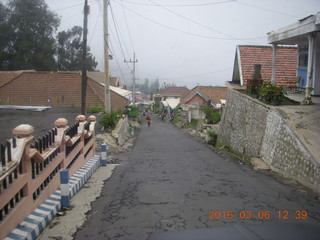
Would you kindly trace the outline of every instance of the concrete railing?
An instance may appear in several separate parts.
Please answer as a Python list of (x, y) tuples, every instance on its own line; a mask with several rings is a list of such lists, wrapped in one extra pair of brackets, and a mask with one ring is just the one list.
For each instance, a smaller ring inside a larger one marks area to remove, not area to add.
[(79, 115), (75, 124), (68, 126), (68, 122), (65, 118), (60, 118), (55, 121), (55, 127), (41, 137), (36, 139), (31, 135), (34, 129), (32, 126), (25, 124), (20, 125), (12, 130), (13, 138), (6, 141), (5, 145), (1, 144), (0, 150), (0, 239), (3, 239), (10, 232), (53, 193), (60, 187), (60, 180), (59, 171), (63, 169), (68, 169), (70, 176), (85, 164), (95, 153), (95, 149), (94, 128), (96, 120), (95, 116), (90, 116), (87, 121), (85, 115)]

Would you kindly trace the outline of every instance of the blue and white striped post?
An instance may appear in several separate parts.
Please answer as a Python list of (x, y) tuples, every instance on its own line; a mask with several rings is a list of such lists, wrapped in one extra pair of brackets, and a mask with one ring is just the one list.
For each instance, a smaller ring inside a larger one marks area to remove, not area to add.
[(107, 164), (107, 146), (106, 144), (102, 144), (101, 147), (101, 166), (106, 166)]
[(61, 199), (61, 208), (70, 208), (70, 202), (69, 185), (69, 170), (65, 170), (60, 170), (60, 181)]

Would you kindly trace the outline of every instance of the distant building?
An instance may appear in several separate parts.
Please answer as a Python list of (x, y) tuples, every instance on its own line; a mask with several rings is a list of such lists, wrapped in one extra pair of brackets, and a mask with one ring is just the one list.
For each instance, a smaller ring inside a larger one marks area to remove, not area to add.
[(168, 108), (173, 109), (177, 107), (179, 103), (181, 98), (185, 97), (190, 91), (188, 88), (184, 87), (169, 87), (159, 91), (154, 97), (155, 106), (156, 110), (158, 108)]
[(221, 108), (223, 104), (227, 103), (226, 102), (227, 96), (227, 88), (225, 87), (202, 86), (201, 86), (197, 86), (191, 90), (190, 91), (188, 95), (181, 99), (180, 104), (181, 106), (185, 105), (204, 106), (211, 106), (215, 108)]

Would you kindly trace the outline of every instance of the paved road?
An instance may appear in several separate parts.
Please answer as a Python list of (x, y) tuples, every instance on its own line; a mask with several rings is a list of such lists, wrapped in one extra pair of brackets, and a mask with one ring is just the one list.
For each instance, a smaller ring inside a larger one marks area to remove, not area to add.
[[(143, 126), (132, 152), (120, 156), (121, 165), (115, 171), (110, 179), (106, 181), (101, 197), (94, 202), (92, 211), (88, 215), (88, 219), (82, 228), (75, 234), (74, 239), (130, 239), (145, 240), (152, 232), (212, 227), (229, 223), (261, 223), (273, 221), (286, 222), (307, 222), (320, 224), (320, 207), (319, 198), (301, 187), (295, 187), (270, 172), (257, 172), (229, 157), (223, 158), (200, 142), (170, 125), (153, 118), (153, 122), (150, 128)], [(209, 219), (210, 215), (209, 211), (216, 211), (212, 217), (218, 217), (218, 210), (221, 214), (220, 219)], [(309, 214), (305, 221), (294, 217), (303, 218), (303, 212), (295, 212), (306, 210)], [(281, 216), (285, 218), (288, 210), (288, 219), (278, 219), (278, 213), (281, 209)]]

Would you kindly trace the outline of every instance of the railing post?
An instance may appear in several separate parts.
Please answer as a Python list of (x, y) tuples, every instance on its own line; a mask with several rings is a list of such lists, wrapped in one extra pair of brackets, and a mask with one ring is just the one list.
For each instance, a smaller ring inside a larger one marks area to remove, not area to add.
[(101, 164), (102, 166), (106, 166), (107, 164), (107, 146), (106, 144), (102, 144), (101, 147)]
[(60, 181), (61, 199), (61, 208), (70, 208), (70, 202), (69, 185), (69, 170), (67, 169), (63, 169), (65, 170), (60, 170)]

